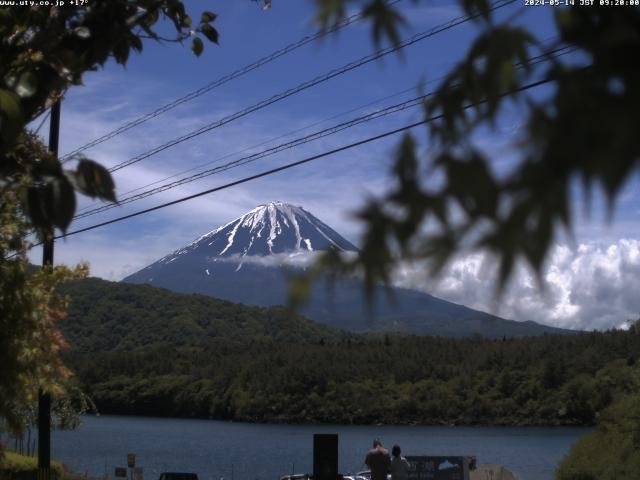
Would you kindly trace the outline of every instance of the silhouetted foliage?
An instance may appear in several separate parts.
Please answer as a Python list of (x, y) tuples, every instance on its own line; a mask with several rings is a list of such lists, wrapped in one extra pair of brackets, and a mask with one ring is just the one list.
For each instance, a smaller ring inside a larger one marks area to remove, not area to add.
[[(512, 14), (503, 21), (497, 21), (493, 6), (512, 3), (522, 9), (529, 8), (518, 2), (479, 0), (458, 0), (460, 10), (473, 17), (478, 32), (463, 58), (445, 75), (424, 105), (425, 119), (435, 119), (426, 125), (427, 155), (419, 154), (414, 135), (407, 134), (398, 147), (392, 175), (396, 184), (378, 198), (371, 200), (358, 214), (365, 227), (360, 255), (356, 260), (324, 259), (335, 269), (363, 269), (368, 288), (380, 280), (389, 281), (391, 271), (403, 260), (426, 260), (429, 274), (436, 275), (455, 254), (477, 248), (495, 257), (498, 291), (505, 285), (518, 261), (523, 261), (539, 274), (560, 230), (572, 232), (575, 216), (571, 206), (572, 188), (580, 183), (588, 198), (596, 187), (603, 191), (612, 211), (622, 187), (640, 168), (640, 140), (634, 126), (640, 124), (640, 36), (640, 6), (585, 6), (576, 1), (574, 6), (553, 8), (556, 39), (549, 42), (538, 38)], [(506, 105), (516, 105), (523, 124), (514, 143), (515, 165), (506, 173), (495, 167), (498, 162), (473, 141), (479, 135), (496, 129)], [(386, 38), (393, 44), (401, 37), (403, 24), (397, 4), (383, 0), (359, 0), (362, 13), (371, 20), (375, 44)], [(347, 0), (316, 0), (319, 22), (327, 28), (345, 16)], [(544, 95), (530, 95), (527, 86), (543, 80), (551, 80)], [(567, 46), (574, 54), (554, 58), (552, 53)], [(433, 5), (428, 0), (414, 0), (414, 4)]]
[[(63, 97), (68, 88), (81, 84), (84, 73), (100, 68), (111, 58), (125, 66), (131, 52), (142, 53), (145, 38), (161, 42), (183, 42), (190, 39), (193, 52), (200, 56), (204, 45), (201, 37), (217, 43), (219, 35), (212, 25), (217, 16), (205, 10), (196, 22), (187, 14), (183, 2), (176, 0), (111, 0), (86, 2), (82, 5), (50, 6), (8, 6), (0, 8), (0, 115), (0, 189), (17, 189), (20, 193), (21, 208), (31, 225), (43, 235), (54, 227), (66, 230), (75, 212), (75, 191), (109, 201), (115, 201), (114, 184), (109, 172), (99, 164), (81, 155), (76, 157), (77, 165), (72, 169), (63, 169), (58, 159), (46, 154), (34, 155), (14, 162), (13, 150), (21, 148), (26, 125)], [(164, 20), (175, 31), (161, 27)], [(166, 30), (168, 36), (157, 33)]]
[[(203, 48), (202, 37), (217, 43), (218, 32), (211, 25), (217, 15), (204, 11), (197, 22), (189, 17), (182, 2), (178, 0), (111, 0), (85, 2), (81, 5), (16, 5), (0, 6), (0, 345), (0, 417), (5, 417), (12, 429), (20, 429), (21, 423), (18, 412), (32, 404), (39, 389), (52, 393), (62, 393), (61, 385), (69, 373), (62, 363), (58, 353), (66, 345), (55, 323), (64, 316), (64, 300), (55, 293), (56, 286), (65, 279), (86, 274), (86, 266), (74, 272), (64, 268), (46, 269), (39, 273), (28, 276), (26, 252), (30, 246), (26, 239), (33, 230), (42, 238), (52, 237), (54, 228), (67, 229), (75, 212), (77, 192), (108, 201), (115, 201), (115, 185), (107, 169), (82, 155), (76, 156), (74, 168), (64, 165), (34, 135), (27, 132), (26, 126), (62, 98), (70, 87), (80, 85), (86, 72), (96, 70), (111, 58), (125, 66), (131, 51), (142, 52), (144, 39), (166, 42), (181, 42), (191, 38), (193, 52), (199, 56)], [(168, 22), (174, 30), (173, 36), (163, 37), (157, 31), (172, 31), (161, 27), (162, 21)]]

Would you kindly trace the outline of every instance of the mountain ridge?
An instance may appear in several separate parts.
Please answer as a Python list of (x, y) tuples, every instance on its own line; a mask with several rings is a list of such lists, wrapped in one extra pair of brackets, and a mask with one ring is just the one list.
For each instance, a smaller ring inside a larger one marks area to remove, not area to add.
[[(243, 215), (199, 237), (192, 243), (175, 251), (124, 279), (125, 283), (144, 283), (183, 293), (198, 293), (247, 305), (268, 306), (288, 304), (289, 277), (300, 272), (301, 268), (291, 264), (266, 265), (267, 260), (298, 259), (308, 254), (334, 249), (345, 252), (355, 252), (357, 248), (333, 229), (301, 207), (279, 202), (271, 202), (255, 208)], [(355, 331), (396, 331), (404, 333), (450, 336), (470, 336), (477, 334), (493, 338), (538, 335), (545, 333), (568, 333), (569, 331), (532, 322), (515, 322), (440, 299), (416, 290), (391, 287), (392, 298), (387, 295), (388, 289), (381, 286), (375, 289), (372, 304), (368, 303), (359, 280), (355, 278), (334, 279), (330, 289), (324, 288), (324, 282), (318, 282), (313, 286), (310, 302), (298, 310), (301, 315), (330, 326)]]

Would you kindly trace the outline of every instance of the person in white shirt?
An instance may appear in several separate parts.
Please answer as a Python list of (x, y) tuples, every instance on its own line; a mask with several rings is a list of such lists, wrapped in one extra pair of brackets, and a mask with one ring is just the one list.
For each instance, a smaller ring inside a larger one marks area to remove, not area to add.
[(399, 445), (394, 445), (392, 448), (392, 457), (390, 466), (391, 480), (407, 480), (408, 476), (409, 464), (405, 458), (401, 456), (401, 449)]

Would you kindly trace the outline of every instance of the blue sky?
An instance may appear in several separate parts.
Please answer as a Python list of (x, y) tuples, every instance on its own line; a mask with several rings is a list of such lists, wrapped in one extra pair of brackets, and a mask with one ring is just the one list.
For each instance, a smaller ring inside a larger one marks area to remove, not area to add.
[[(82, 260), (90, 263), (92, 275), (118, 280), (258, 205), (275, 199), (303, 206), (356, 244), (362, 227), (350, 215), (370, 197), (381, 195), (389, 184), (388, 170), (399, 136), (345, 152), (308, 165), (140, 217), (57, 242), (56, 262), (72, 264)], [(499, 305), (493, 304), (485, 259), (480, 255), (461, 256), (437, 283), (427, 280), (419, 266), (408, 266), (397, 276), (401, 284), (426, 290), (452, 301), (519, 320), (532, 320), (575, 328), (610, 328), (640, 314), (640, 302), (630, 289), (640, 281), (639, 229), (639, 184), (637, 176), (624, 189), (612, 224), (604, 222), (601, 196), (596, 191), (590, 217), (583, 216), (583, 196), (577, 193), (573, 200), (577, 215), (577, 235), (573, 243), (561, 237), (546, 269), (547, 293), (538, 293), (529, 271), (521, 270)], [(265, 11), (249, 0), (221, 2), (186, 1), (194, 18), (205, 8), (220, 14), (215, 24), (220, 33), (220, 46), (208, 44), (200, 59), (191, 54), (188, 46), (146, 43), (142, 56), (132, 56), (125, 69), (113, 63), (85, 77), (85, 85), (71, 89), (62, 104), (61, 155), (259, 58), (315, 32), (312, 0), (274, 0), (272, 9)], [(425, 91), (462, 57), (477, 30), (470, 22), (405, 49), (402, 56), (393, 54), (140, 162), (114, 174), (119, 194), (206, 163), (210, 167), (241, 156), (238, 151), (265, 142), (268, 147), (417, 95), (419, 85), (426, 82)], [(86, 152), (106, 166), (112, 166), (163, 143), (373, 52), (368, 23), (357, 23), (322, 41), (306, 46)], [(279, 165), (328, 150), (421, 119), (420, 112), (415, 109), (348, 130), (316, 142), (73, 223), (72, 230), (213, 187)], [(495, 169), (508, 169), (518, 157), (512, 147), (523, 120), (517, 108), (507, 110), (495, 131), (486, 131), (476, 140), (495, 157)], [(403, 38), (443, 23), (460, 14), (454, 2), (434, 0), (415, 3), (405, 0), (398, 4), (410, 22)], [(523, 8), (517, 3), (500, 11), (497, 18), (508, 18), (521, 8), (516, 20), (530, 28), (541, 41), (552, 37), (551, 7)], [(417, 128), (414, 135), (422, 139), (425, 131)], [(36, 251), (31, 258), (38, 263), (41, 254)], [(269, 139), (303, 129), (278, 140)], [(81, 207), (94, 203), (82, 200)]]

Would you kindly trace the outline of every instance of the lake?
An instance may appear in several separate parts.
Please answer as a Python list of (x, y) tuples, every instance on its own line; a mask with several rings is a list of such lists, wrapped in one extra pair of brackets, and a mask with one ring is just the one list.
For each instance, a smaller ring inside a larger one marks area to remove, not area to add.
[(126, 467), (128, 453), (136, 453), (137, 465), (144, 468), (144, 480), (157, 480), (161, 471), (183, 471), (196, 472), (202, 480), (275, 480), (282, 474), (312, 472), (313, 433), (339, 433), (339, 466), (341, 474), (362, 470), (365, 455), (374, 437), (379, 437), (387, 448), (397, 443), (406, 455), (476, 455), (479, 463), (501, 463), (518, 475), (518, 480), (552, 480), (555, 467), (577, 439), (591, 430), (586, 428), (562, 427), (459, 427), (310, 425), (289, 425), (255, 424), (198, 420), (119, 416), (86, 416), (80, 428), (74, 431), (53, 432), (52, 455), (75, 471), (95, 476), (112, 475), (116, 466)]

